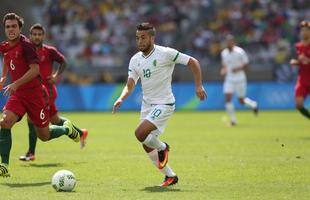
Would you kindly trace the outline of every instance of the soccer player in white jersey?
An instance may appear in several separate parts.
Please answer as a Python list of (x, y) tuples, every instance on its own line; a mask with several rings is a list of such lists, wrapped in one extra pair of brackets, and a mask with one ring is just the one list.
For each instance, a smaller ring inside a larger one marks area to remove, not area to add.
[(232, 97), (235, 92), (238, 97), (240, 104), (244, 105), (252, 109), (257, 116), (258, 110), (258, 106), (256, 102), (247, 97), (245, 97), (246, 93), (246, 77), (245, 70), (248, 66), (249, 60), (247, 55), (243, 49), (235, 45), (235, 41), (233, 35), (226, 35), (226, 43), (227, 47), (221, 52), (222, 66), (220, 74), (225, 76), (223, 91), (224, 92), (226, 105), (225, 106), (230, 119), (230, 125), (232, 126), (236, 125), (237, 121), (234, 109), (234, 106), (232, 102)]
[(147, 22), (138, 24), (136, 32), (136, 42), (139, 52), (132, 57), (129, 64), (128, 77), (127, 83), (118, 99), (115, 102), (113, 106), (113, 113), (120, 107), (122, 103), (132, 92), (139, 78), (141, 79), (143, 98), (141, 109), (140, 123), (135, 131), (135, 135), (139, 142), (141, 142), (144, 149), (155, 166), (166, 176), (161, 186), (168, 186), (178, 183), (178, 177), (167, 164), (168, 160), (169, 145), (159, 140), (158, 136), (163, 133), (168, 120), (172, 115), (175, 109), (175, 99), (171, 89), (172, 74), (174, 69), (175, 64), (179, 64), (188, 65), (194, 76), (196, 90), (196, 94), (200, 100), (204, 100), (207, 96), (202, 84), (201, 71), (199, 62), (194, 58), (180, 52), (174, 49), (157, 45), (154, 44), (155, 36), (155, 29), (153, 25)]

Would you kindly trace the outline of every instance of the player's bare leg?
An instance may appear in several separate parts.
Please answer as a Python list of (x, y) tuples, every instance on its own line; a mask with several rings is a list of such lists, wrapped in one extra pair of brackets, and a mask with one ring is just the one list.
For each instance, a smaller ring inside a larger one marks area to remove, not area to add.
[(156, 149), (158, 152), (158, 165), (159, 169), (162, 169), (167, 164), (168, 160), (168, 158), (169, 146), (165, 143), (159, 140), (155, 135), (151, 134), (150, 133), (158, 128), (154, 125), (154, 124), (147, 120), (143, 120), (137, 128), (135, 132), (136, 138), (143, 144), (150, 148)]
[(237, 121), (236, 117), (235, 112), (234, 106), (232, 102), (232, 94), (230, 93), (225, 93), (225, 105), (227, 113), (230, 119), (230, 125), (232, 126), (236, 125)]
[[(86, 140), (88, 136), (88, 132), (87, 129), (81, 129), (76, 126), (73, 124), (72, 123), (73, 128), (79, 133), (80, 139), (80, 145), (81, 149), (84, 148), (86, 144)], [(51, 123), (54, 125), (62, 126), (68, 119), (64, 117), (59, 116), (58, 111), (56, 114), (51, 117)]]
[(300, 96), (297, 96), (295, 99), (296, 109), (299, 110), (300, 113), (307, 118), (310, 119), (310, 113), (304, 106), (304, 97)]
[(11, 129), (13, 126), (20, 118), (19, 116), (9, 110), (4, 110), (0, 120), (0, 124), (1, 128), (0, 133), (0, 153), (2, 161), (1, 160), (0, 169), (0, 176), (5, 177), (11, 176), (10, 175), (8, 169), (10, 153), (11, 148), (12, 144)]
[(145, 151), (148, 155), (150, 159), (156, 168), (157, 168), (165, 175), (165, 179), (161, 185), (159, 186), (167, 186), (175, 184), (178, 182), (178, 178), (176, 174), (173, 171), (167, 163), (164, 168), (160, 169), (158, 167), (158, 153), (156, 149), (150, 148), (143, 144), (143, 147)]
[(250, 108), (252, 109), (255, 115), (257, 115), (259, 110), (258, 111), (258, 106), (257, 102), (247, 97), (239, 97), (238, 99), (240, 104)]

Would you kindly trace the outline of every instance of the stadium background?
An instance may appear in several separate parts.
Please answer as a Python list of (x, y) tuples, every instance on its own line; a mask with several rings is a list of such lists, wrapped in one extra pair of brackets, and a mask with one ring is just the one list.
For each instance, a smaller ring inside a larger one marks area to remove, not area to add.
[[(294, 54), (293, 44), (298, 40), (298, 24), (300, 20), (310, 18), (309, 1), (303, 0), (294, 1), (290, 0), (277, 1), (265, 0), (238, 0), (232, 1), (216, 0), (190, 0), (158, 1), (146, 0), (130, 1), (113, 0), (102, 1), (94, 0), (90, 1), (84, 0), (40, 0), (14, 1), (2, 0), (0, 11), (1, 17), (7, 12), (15, 12), (24, 17), (25, 25), (23, 32), (27, 36), (29, 27), (36, 22), (42, 23), (47, 29), (47, 38), (46, 43), (54, 45), (68, 58), (69, 66), (64, 74), (59, 87), (59, 97), (57, 103), (60, 109), (64, 111), (108, 111), (119, 94), (127, 77), (127, 65), (130, 58), (136, 51), (135, 42), (135, 25), (142, 21), (151, 21), (157, 28), (156, 42), (161, 45), (173, 47), (200, 60), (205, 83), (209, 96), (208, 100), (200, 103), (195, 97), (193, 84), (189, 82), (193, 79), (186, 67), (175, 66), (173, 89), (177, 100), (176, 105), (178, 110), (191, 109), (224, 109), (224, 98), (222, 94), (222, 78), (219, 74), (220, 64), (220, 52), (223, 47), (223, 37), (230, 32), (234, 34), (239, 45), (245, 49), (250, 58), (250, 68), (247, 73), (249, 82), (248, 91), (249, 96), (258, 101), (261, 109), (294, 109), (293, 87), (297, 72), (288, 65), (289, 60)], [(134, 94), (125, 102), (121, 110), (138, 110), (141, 98), (139, 85)], [(2, 106), (6, 99), (1, 96), (0, 102)], [(1, 40), (5, 40), (3, 31), (1, 31)]]

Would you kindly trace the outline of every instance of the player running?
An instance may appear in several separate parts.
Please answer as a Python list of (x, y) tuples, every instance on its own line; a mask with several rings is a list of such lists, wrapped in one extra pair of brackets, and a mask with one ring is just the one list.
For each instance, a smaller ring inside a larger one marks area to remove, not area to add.
[(144, 149), (153, 163), (165, 176), (165, 178), (161, 186), (168, 186), (178, 183), (178, 176), (172, 170), (168, 164), (168, 153), (170, 148), (168, 144), (159, 140), (158, 137), (165, 129), (168, 120), (172, 115), (175, 109), (175, 99), (171, 89), (172, 74), (174, 69), (175, 64), (179, 64), (188, 65), (191, 69), (194, 76), (196, 88), (196, 95), (203, 101), (206, 97), (206, 93), (203, 87), (202, 82), (200, 64), (196, 59), (171, 48), (160, 46), (154, 44), (155, 36), (155, 28), (149, 23), (142, 23), (137, 26), (136, 37), (136, 42), (139, 52), (132, 57), (129, 64), (128, 79), (120, 97), (116, 100), (113, 106), (113, 114), (119, 108), (124, 100), (132, 93), (139, 78), (141, 79), (143, 94), (143, 99), (141, 109), (140, 123), (135, 131), (135, 135), (138, 141), (142, 143)]
[(240, 104), (244, 105), (251, 108), (256, 115), (258, 112), (258, 107), (257, 103), (246, 96), (246, 75), (244, 70), (248, 67), (249, 62), (248, 57), (243, 49), (235, 45), (235, 41), (233, 35), (226, 35), (226, 43), (227, 47), (221, 52), (222, 66), (220, 74), (225, 76), (223, 91), (225, 96), (225, 104), (226, 110), (230, 119), (230, 125), (233, 126), (237, 124), (237, 118), (236, 118), (234, 106), (232, 102), (232, 97), (235, 92), (238, 97)]
[(290, 64), (298, 66), (299, 70), (298, 69), (298, 74), (297, 81), (295, 87), (295, 99), (296, 107), (300, 112), (302, 115), (309, 119), (310, 119), (310, 112), (304, 106), (304, 102), (307, 97), (310, 93), (310, 21), (302, 21), (300, 24), (300, 33), (301, 41), (296, 43), (295, 46), (297, 55), (297, 59), (291, 59)]
[[(57, 107), (56, 106), (57, 91), (56, 84), (58, 81), (66, 66), (66, 62), (64, 57), (55, 47), (44, 44), (43, 43), (45, 36), (45, 31), (44, 27), (40, 24), (34, 24), (30, 29), (30, 38), (31, 42), (35, 45), (37, 54), (39, 58), (39, 62), (40, 72), (43, 84), (47, 89), (49, 97), (49, 112), (50, 124), (62, 126), (67, 119), (59, 116)], [(28, 117), (29, 141), (29, 149), (25, 155), (18, 157), (22, 161), (26, 161), (35, 160), (35, 151), (36, 147), (37, 137), (35, 130), (34, 125)], [(87, 137), (88, 133), (86, 129), (80, 129), (73, 125), (74, 127), (79, 133), (81, 137), (80, 138), (81, 148), (85, 147), (85, 141)], [(54, 74), (53, 72), (53, 62), (59, 63), (58, 68)]]
[[(26, 112), (30, 119), (33, 123), (37, 132), (38, 137), (43, 141), (48, 141), (66, 134), (72, 139), (77, 142), (80, 140), (80, 135), (75, 129), (70, 121), (68, 120), (61, 126), (54, 125), (49, 127), (48, 102), (48, 94), (45, 87), (41, 83), (40, 77), (39, 60), (35, 48), (28, 38), (27, 38), (20, 33), (24, 23), (22, 18), (14, 13), (7, 13), (3, 19), (3, 23), (7, 40), (0, 45), (0, 50), (4, 56), (4, 62), (3, 71), (0, 84), (0, 89), (4, 88), (4, 94), (9, 96), (8, 100), (3, 109), (2, 115), (0, 119), (0, 124), (1, 128), (0, 133), (0, 155), (2, 160), (0, 166), (0, 176), (5, 177), (10, 176), (8, 168), (10, 152), (12, 143), (11, 129), (16, 122), (20, 121)], [(3, 88), (5, 81), (7, 72), (9, 71), (12, 83)]]

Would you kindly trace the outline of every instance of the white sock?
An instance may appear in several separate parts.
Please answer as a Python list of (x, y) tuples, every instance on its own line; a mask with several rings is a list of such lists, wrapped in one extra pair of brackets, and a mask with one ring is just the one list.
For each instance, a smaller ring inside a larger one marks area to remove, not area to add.
[(237, 122), (234, 109), (234, 105), (230, 102), (229, 102), (224, 106), (226, 106), (226, 110), (228, 114), (228, 115), (230, 118), (231, 122), (237, 123), (235, 122)]
[(257, 106), (257, 102), (252, 100), (251, 99), (246, 97), (245, 99), (244, 97), (244, 102), (246, 106), (252, 108), (250, 109), (255, 109)]
[[(158, 154), (157, 150), (154, 150), (150, 152), (149, 151), (148, 155), (150, 159), (157, 169), (158, 167)], [(169, 177), (171, 177), (176, 176), (176, 175), (169, 166), (168, 164), (162, 169), (159, 170), (165, 175)]]
[(149, 134), (146, 138), (142, 143), (144, 144), (148, 147), (156, 149), (159, 151), (164, 150), (166, 148), (166, 144), (161, 141), (155, 136), (153, 134)]

